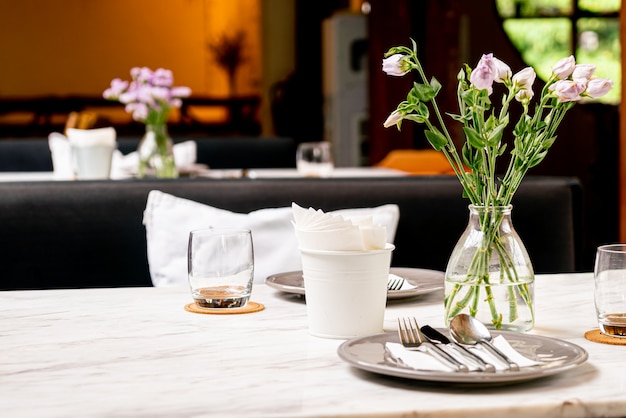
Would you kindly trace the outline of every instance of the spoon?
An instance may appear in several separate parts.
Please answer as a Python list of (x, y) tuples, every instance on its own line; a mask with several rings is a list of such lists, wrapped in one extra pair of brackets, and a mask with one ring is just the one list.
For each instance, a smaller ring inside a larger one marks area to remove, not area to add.
[(484, 324), (472, 316), (465, 314), (459, 314), (452, 319), (450, 323), (450, 334), (453, 339), (460, 344), (471, 345), (481, 344), (495, 355), (505, 361), (508, 365), (510, 370), (519, 371), (519, 366), (498, 349), (491, 343), (492, 339), (491, 333)]

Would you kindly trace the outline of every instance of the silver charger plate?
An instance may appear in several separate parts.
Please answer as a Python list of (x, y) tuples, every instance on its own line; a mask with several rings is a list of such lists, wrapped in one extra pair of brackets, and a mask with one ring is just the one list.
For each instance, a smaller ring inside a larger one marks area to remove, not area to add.
[[(492, 331), (493, 336), (502, 335), (514, 349), (524, 356), (542, 364), (528, 367), (523, 367), (518, 371), (511, 371), (507, 370), (490, 373), (477, 371), (463, 372), (449, 372), (418, 370), (412, 368), (395, 359), (386, 349), (386, 342), (400, 342), (396, 332), (389, 332), (350, 339), (341, 344), (338, 348), (338, 356), (354, 367), (371, 372), (385, 375), (418, 380), (455, 383), (488, 384), (495, 383), (517, 383), (548, 376), (563, 372), (579, 366), (588, 359), (588, 354), (583, 348), (570, 342), (543, 336), (501, 331)], [(438, 329), (442, 333), (449, 335), (448, 331), (444, 329)]]
[[(387, 299), (399, 299), (417, 296), (433, 292), (444, 288), (444, 273), (440, 271), (426, 269), (391, 267), (389, 273), (403, 278), (415, 287), (401, 290), (391, 290), (387, 292)], [(304, 282), (302, 275), (302, 271), (291, 271), (272, 275), (266, 278), (265, 283), (269, 286), (283, 292), (292, 293), (301, 295), (305, 295)]]

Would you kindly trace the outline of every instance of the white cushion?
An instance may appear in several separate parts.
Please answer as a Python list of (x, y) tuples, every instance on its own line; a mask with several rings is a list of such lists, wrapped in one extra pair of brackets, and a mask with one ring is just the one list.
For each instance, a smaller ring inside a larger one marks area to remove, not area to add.
[[(187, 249), (189, 232), (194, 229), (209, 227), (232, 227), (250, 229), (252, 233), (255, 259), (255, 282), (263, 283), (267, 276), (282, 272), (302, 270), (301, 261), (292, 220), (293, 216), (291, 207), (261, 209), (245, 214), (232, 212), (154, 190), (149, 193), (143, 220), (146, 229), (148, 262), (153, 285), (158, 287), (187, 285)], [(393, 203), (373, 208), (348, 209), (331, 212), (349, 218), (372, 216), (375, 224), (383, 226), (387, 229), (388, 242), (393, 243), (399, 218), (399, 207)]]

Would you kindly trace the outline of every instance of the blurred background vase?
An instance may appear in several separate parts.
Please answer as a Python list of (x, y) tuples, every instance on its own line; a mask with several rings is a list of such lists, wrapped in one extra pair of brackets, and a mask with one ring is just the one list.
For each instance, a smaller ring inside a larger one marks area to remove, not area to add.
[(179, 174), (176, 167), (173, 150), (173, 142), (168, 132), (167, 124), (146, 124), (146, 131), (138, 147), (137, 151), (139, 158), (138, 177), (177, 178)]

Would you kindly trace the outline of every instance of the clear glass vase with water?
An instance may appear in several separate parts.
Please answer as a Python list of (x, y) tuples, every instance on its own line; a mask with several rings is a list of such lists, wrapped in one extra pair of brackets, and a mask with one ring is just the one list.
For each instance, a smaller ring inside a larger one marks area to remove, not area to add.
[(511, 206), (479, 206), (469, 205), (470, 214), (468, 225), (453, 250), (446, 269), (444, 305), (446, 326), (458, 313), (465, 313), (477, 318), (490, 329), (526, 332), (534, 327), (534, 270), (524, 244), (516, 232), (511, 221)]

